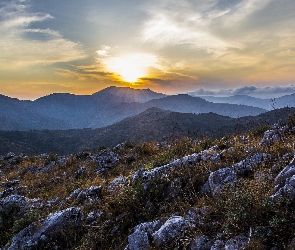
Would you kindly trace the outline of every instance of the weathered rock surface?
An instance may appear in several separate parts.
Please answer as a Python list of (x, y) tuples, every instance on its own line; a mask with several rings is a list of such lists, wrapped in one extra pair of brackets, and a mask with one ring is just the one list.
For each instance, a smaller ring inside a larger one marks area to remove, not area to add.
[(160, 247), (162, 245), (170, 242), (181, 234), (189, 225), (189, 224), (183, 217), (179, 216), (172, 216), (164, 223), (159, 230), (152, 234), (152, 237), (156, 245)]
[(75, 207), (72, 207), (67, 209), (51, 214), (45, 219), (38, 223), (34, 223), (29, 226), (21, 231), (13, 237), (12, 242), (8, 250), (23, 249), (29, 250), (32, 249), (52, 249), (56, 246), (63, 247), (70, 245), (71, 239), (75, 237), (82, 222), (83, 214), (79, 208)]
[(232, 238), (225, 243), (225, 250), (240, 250), (245, 249), (249, 241), (249, 238), (242, 234), (237, 236), (233, 238)]
[(295, 156), (292, 161), (279, 173), (275, 179), (274, 184), (274, 193), (270, 198), (275, 201), (281, 198), (284, 199), (293, 200), (291, 201), (295, 200)]
[(117, 166), (120, 160), (120, 159), (119, 155), (112, 151), (108, 149), (103, 149), (105, 150), (101, 150), (97, 155), (93, 157), (93, 160), (97, 162), (98, 166), (96, 172), (100, 173), (101, 172), (107, 171), (107, 170), (116, 166)]
[(192, 242), (190, 244), (188, 247), (189, 250), (210, 250), (213, 243), (212, 240), (211, 240), (205, 235), (202, 236), (197, 238)]

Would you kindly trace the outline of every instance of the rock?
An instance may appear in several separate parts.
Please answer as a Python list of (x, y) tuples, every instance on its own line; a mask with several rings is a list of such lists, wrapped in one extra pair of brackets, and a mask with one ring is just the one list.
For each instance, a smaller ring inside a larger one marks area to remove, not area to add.
[(284, 199), (291, 200), (291, 201), (295, 200), (295, 156), (292, 161), (279, 173), (275, 179), (274, 184), (274, 193), (270, 198), (271, 200), (276, 201), (279, 199)]
[(51, 214), (44, 220), (36, 223), (33, 223), (29, 226), (21, 231), (13, 237), (12, 242), (8, 250), (21, 249), (33, 250), (34, 249), (52, 249), (56, 245), (65, 247), (70, 245), (71, 239), (74, 239), (81, 228), (83, 218), (83, 214), (79, 208), (75, 207), (73, 207)]
[(271, 157), (269, 154), (262, 153), (258, 153), (239, 162), (240, 163), (235, 164), (232, 166), (235, 172), (238, 176), (244, 177), (248, 175), (253, 173), (255, 168), (260, 164)]
[(2, 213), (12, 215), (15, 217), (19, 217), (26, 213), (32, 204), (32, 200), (20, 195), (12, 195), (5, 198), (0, 201), (0, 213)]
[(210, 250), (213, 243), (207, 236), (203, 235), (203, 236), (196, 238), (193, 242), (192, 241), (188, 247), (189, 250)]
[(126, 177), (122, 176), (120, 176), (116, 178), (108, 185), (107, 190), (107, 191), (112, 192), (116, 191), (117, 189), (126, 185), (127, 185), (127, 182)]
[(78, 171), (75, 172), (74, 178), (77, 179), (81, 177), (86, 174), (86, 168), (85, 167), (81, 167)]
[(224, 250), (225, 249), (224, 246), (224, 242), (221, 240), (215, 240), (213, 244), (214, 245), (212, 245), (210, 250)]
[(133, 229), (136, 231), (144, 231), (148, 233), (150, 235), (156, 231), (160, 229), (160, 227), (164, 224), (158, 220), (157, 221), (149, 222), (142, 223), (138, 225)]
[(208, 178), (209, 185), (212, 196), (214, 197), (221, 193), (224, 189), (225, 184), (228, 184), (233, 187), (234, 186), (237, 179), (237, 178), (236, 174), (233, 168), (223, 168), (211, 173)]
[(99, 211), (93, 211), (89, 213), (86, 218), (85, 221), (87, 224), (91, 224), (91, 225), (95, 224), (95, 222), (94, 224), (95, 220), (99, 219), (103, 214), (103, 212)]
[(152, 234), (152, 237), (157, 246), (159, 247), (164, 244), (171, 242), (172, 240), (176, 238), (188, 227), (188, 223), (187, 222), (183, 217), (179, 216), (171, 216), (159, 230)]
[(89, 189), (85, 188), (80, 191), (77, 196), (77, 200), (80, 202), (85, 202), (87, 198), (88, 202), (89, 200), (90, 199), (96, 199), (100, 198), (101, 190), (101, 186), (91, 186)]
[(98, 165), (98, 167), (96, 171), (98, 173), (103, 172), (118, 165), (120, 159), (119, 155), (112, 151), (108, 149), (103, 149), (105, 150), (101, 150), (94, 158)]
[(147, 185), (147, 184), (150, 180), (155, 178), (159, 178), (165, 175), (174, 169), (180, 168), (182, 166), (192, 166), (201, 161), (211, 161), (215, 163), (219, 161), (220, 157), (219, 153), (217, 151), (217, 145), (206, 150), (202, 151), (198, 153), (195, 153), (173, 161), (168, 164), (154, 168), (150, 170), (147, 170), (141, 169), (136, 172), (131, 176), (132, 182), (133, 183), (137, 182), (141, 177), (144, 181), (143, 185)]
[(129, 249), (132, 250), (149, 250), (150, 248), (149, 240), (148, 235), (145, 231), (136, 230), (134, 233), (128, 236)]
[(6, 182), (2, 182), (2, 187), (9, 188), (16, 185), (20, 184), (20, 180), (13, 180)]
[(233, 238), (232, 238), (225, 243), (225, 250), (240, 250), (245, 249), (250, 239), (243, 234), (242, 234), (237, 236)]

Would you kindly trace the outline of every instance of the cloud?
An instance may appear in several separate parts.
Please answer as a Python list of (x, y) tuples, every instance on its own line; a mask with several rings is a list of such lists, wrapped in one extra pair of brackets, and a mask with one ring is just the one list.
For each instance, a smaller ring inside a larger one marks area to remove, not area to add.
[(294, 85), (290, 85), (288, 86), (267, 86), (263, 87), (249, 86), (245, 86), (237, 88), (231, 89), (233, 88), (225, 89), (207, 89), (201, 88), (193, 92), (190, 92), (191, 94), (199, 96), (205, 96), (209, 95), (218, 96), (224, 96), (243, 95), (247, 95), (255, 97), (259, 97), (264, 98), (277, 97), (290, 94), (295, 93), (295, 87)]
[[(50, 64), (58, 62), (66, 62), (84, 58), (86, 56), (80, 44), (66, 39), (56, 30), (36, 28), (29, 28), (33, 24), (37, 24), (54, 18), (50, 15), (45, 13), (31, 13), (25, 1), (11, 1), (9, 2), (5, 2), (0, 5), (0, 45), (1, 49), (0, 60), (0, 65), (1, 69), (11, 69), (28, 66), (36, 64)], [(32, 34), (37, 35), (42, 35), (42, 40), (31, 36)]]

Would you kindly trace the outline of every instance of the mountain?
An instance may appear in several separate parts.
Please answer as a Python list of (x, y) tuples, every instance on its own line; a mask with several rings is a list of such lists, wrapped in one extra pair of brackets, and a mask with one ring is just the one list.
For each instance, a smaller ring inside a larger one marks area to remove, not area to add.
[[(220, 103), (237, 104), (250, 106), (257, 107), (268, 110), (270, 110), (287, 107), (295, 107), (295, 92), (294, 94), (288, 95), (283, 96), (278, 98), (268, 99), (257, 98), (245, 95), (236, 95), (227, 97), (205, 96), (198, 96), (210, 102), (216, 103)], [(192, 93), (189, 93), (193, 96), (196, 96)]]
[(147, 141), (164, 141), (188, 136), (193, 138), (200, 137), (218, 138), (230, 134), (246, 132), (259, 126), (272, 124), (280, 120), (284, 120), (291, 114), (295, 114), (295, 108), (288, 108), (271, 111), (255, 116), (251, 116), (239, 118), (233, 118), (211, 113), (197, 114), (173, 112), (159, 109), (160, 108), (151, 108), (139, 114), (125, 119), (119, 122), (104, 128), (94, 129), (64, 130), (24, 131), (0, 131), (0, 154), (5, 154), (10, 151), (18, 153), (33, 154), (38, 154), (46, 152), (51, 152), (61, 154), (67, 154), (79, 151), (85, 148), (89, 148), (94, 150), (102, 146), (113, 147), (125, 141), (132, 141), (136, 143)]
[(90, 95), (76, 95), (65, 93), (56, 93), (42, 97), (34, 101), (21, 101), (17, 99), (1, 96), (0, 101), (1, 106), (0, 117), (2, 118), (0, 130), (29, 130), (34, 129), (38, 130), (45, 129), (65, 129), (101, 128), (113, 124), (127, 118), (138, 114), (149, 108), (156, 107), (167, 110), (186, 113), (202, 113), (213, 112), (217, 114), (233, 117), (239, 117), (251, 115), (257, 115), (266, 111), (260, 108), (243, 105), (227, 104), (218, 104), (210, 102), (200, 98), (187, 95), (179, 95), (167, 96), (152, 91), (148, 89), (144, 90), (137, 90), (130, 88), (124, 88), (110, 87)]

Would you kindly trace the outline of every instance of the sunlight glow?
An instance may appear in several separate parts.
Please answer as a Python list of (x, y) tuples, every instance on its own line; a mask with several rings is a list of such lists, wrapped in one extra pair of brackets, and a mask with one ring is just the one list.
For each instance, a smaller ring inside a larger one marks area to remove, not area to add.
[(156, 57), (152, 55), (148, 54), (135, 54), (133, 55), (125, 56), (108, 58), (107, 62), (106, 60), (106, 65), (108, 69), (109, 70), (118, 74), (119, 74), (122, 79), (123, 80), (127, 82), (137, 82), (139, 78), (146, 76), (148, 73), (148, 68), (156, 65)]

